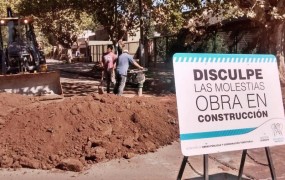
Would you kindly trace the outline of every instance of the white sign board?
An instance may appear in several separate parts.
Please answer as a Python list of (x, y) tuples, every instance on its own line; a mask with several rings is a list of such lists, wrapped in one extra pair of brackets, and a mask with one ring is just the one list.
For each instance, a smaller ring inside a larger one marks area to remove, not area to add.
[(209, 54), (187, 53), (177, 53), (173, 57), (176, 90), (181, 146), (182, 152), (184, 156), (199, 155), (204, 154), (271, 146), (285, 144), (285, 126), (284, 113), (276, 58), (272, 55), (232, 54)]

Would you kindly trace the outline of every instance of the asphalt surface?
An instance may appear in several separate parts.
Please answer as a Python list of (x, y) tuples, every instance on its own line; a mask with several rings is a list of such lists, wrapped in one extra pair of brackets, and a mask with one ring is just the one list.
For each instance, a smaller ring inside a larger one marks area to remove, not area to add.
[[(54, 170), (49, 171), (25, 169), (14, 170), (10, 169), (0, 169), (0, 179), (9, 179), (13, 180), (19, 179), (23, 180), (28, 179), (77, 179), (81, 180), (94, 179), (100, 179), (104, 180), (115, 179), (123, 180), (127, 179), (134, 180), (159, 180), (176, 179), (183, 159), (183, 156), (180, 149), (180, 144), (179, 141), (168, 146), (161, 148), (156, 152), (143, 155), (139, 155), (129, 160), (123, 159), (117, 159), (106, 162), (98, 163), (79, 173)], [(239, 171), (242, 153), (242, 151), (235, 151), (212, 154), (210, 154), (208, 160), (208, 171), (210, 180), (234, 180), (238, 178)], [(257, 179), (259, 180), (272, 179), (265, 150), (265, 148), (260, 148), (258, 149), (251, 149), (247, 151), (242, 179)], [(84, 76), (82, 81), (92, 83), (97, 83), (92, 77), (88, 77), (88, 73), (92, 68), (94, 64), (92, 63), (84, 63), (62, 64), (61, 62), (54, 60), (48, 60), (49, 66), (52, 70), (59, 69), (61, 72), (74, 74), (74, 79)], [(203, 155), (197, 156), (189, 157), (183, 174), (182, 179), (191, 180), (197, 180), (204, 179), (203, 174)], [(285, 146), (280, 146), (270, 147), (273, 164), (277, 180), (285, 180)]]
[[(179, 142), (174, 142), (173, 144), (159, 149), (157, 152), (144, 155), (138, 155), (129, 160), (123, 159), (117, 159), (106, 162), (103, 162), (93, 165), (84, 171), (79, 173), (62, 171), (56, 169), (48, 171), (41, 170), (23, 169), (12, 170), (2, 169), (0, 171), (0, 179), (11, 180), (18, 180), (57, 179), (66, 180), (70, 179), (87, 180), (92, 179), (105, 180), (114, 179), (123, 180), (127, 179), (132, 180), (170, 180), (176, 179), (178, 174), (183, 157), (180, 150), (180, 146)], [(240, 161), (242, 151), (231, 152), (214, 154), (209, 155), (208, 161), (209, 179), (212, 180), (236, 180), (238, 176), (238, 172)], [(271, 179), (269, 168), (268, 166), (262, 164), (267, 164), (266, 157), (264, 149), (260, 149), (248, 150), (249, 155), (254, 159), (246, 158), (244, 171), (242, 179)], [(203, 180), (203, 155), (199, 156), (189, 157), (182, 178), (186, 180)], [(271, 149), (277, 180), (281, 180), (285, 179), (284, 164), (283, 165), (284, 155), (284, 147), (273, 147)]]

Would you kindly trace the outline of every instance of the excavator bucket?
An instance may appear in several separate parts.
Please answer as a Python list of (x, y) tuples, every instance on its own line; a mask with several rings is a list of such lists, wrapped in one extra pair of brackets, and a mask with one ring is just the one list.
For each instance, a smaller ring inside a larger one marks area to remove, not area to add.
[(2, 75), (0, 77), (0, 92), (14, 93), (28, 95), (61, 95), (63, 94), (61, 85), (60, 80), (60, 73), (56, 71), (52, 71), (54, 72), (34, 73), (24, 74)]

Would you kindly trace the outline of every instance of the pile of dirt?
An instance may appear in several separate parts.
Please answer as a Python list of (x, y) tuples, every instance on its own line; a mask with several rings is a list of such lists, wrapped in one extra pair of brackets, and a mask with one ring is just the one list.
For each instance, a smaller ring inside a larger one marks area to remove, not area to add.
[(0, 167), (5, 168), (18, 168), (23, 167), (39, 169), (50, 169), (56, 167), (62, 169), (76, 171), (80, 171), (89, 164), (116, 158), (131, 158), (137, 154), (143, 154), (156, 151), (157, 148), (167, 145), (178, 139), (179, 134), (178, 130), (178, 126), (176, 102), (175, 96), (155, 97), (148, 98), (144, 97), (139, 97), (129, 98), (106, 94), (102, 95), (94, 94), (83, 97), (75, 97), (54, 101), (41, 101), (35, 97), (30, 97), (12, 94), (0, 93)]

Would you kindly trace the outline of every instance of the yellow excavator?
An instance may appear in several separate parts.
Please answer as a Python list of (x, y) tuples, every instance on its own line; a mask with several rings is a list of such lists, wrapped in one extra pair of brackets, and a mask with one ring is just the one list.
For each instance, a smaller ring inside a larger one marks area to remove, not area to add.
[(46, 60), (43, 52), (38, 45), (34, 31), (33, 24), (33, 18), (29, 17), (21, 18), (17, 17), (13, 17), (12, 11), (9, 6), (7, 9), (7, 17), (3, 18), (0, 18), (0, 92), (15, 93), (30, 95), (50, 95), (55, 94), (62, 95), (62, 88), (60, 82), (60, 73), (55, 71), (48, 72), (47, 67)]

